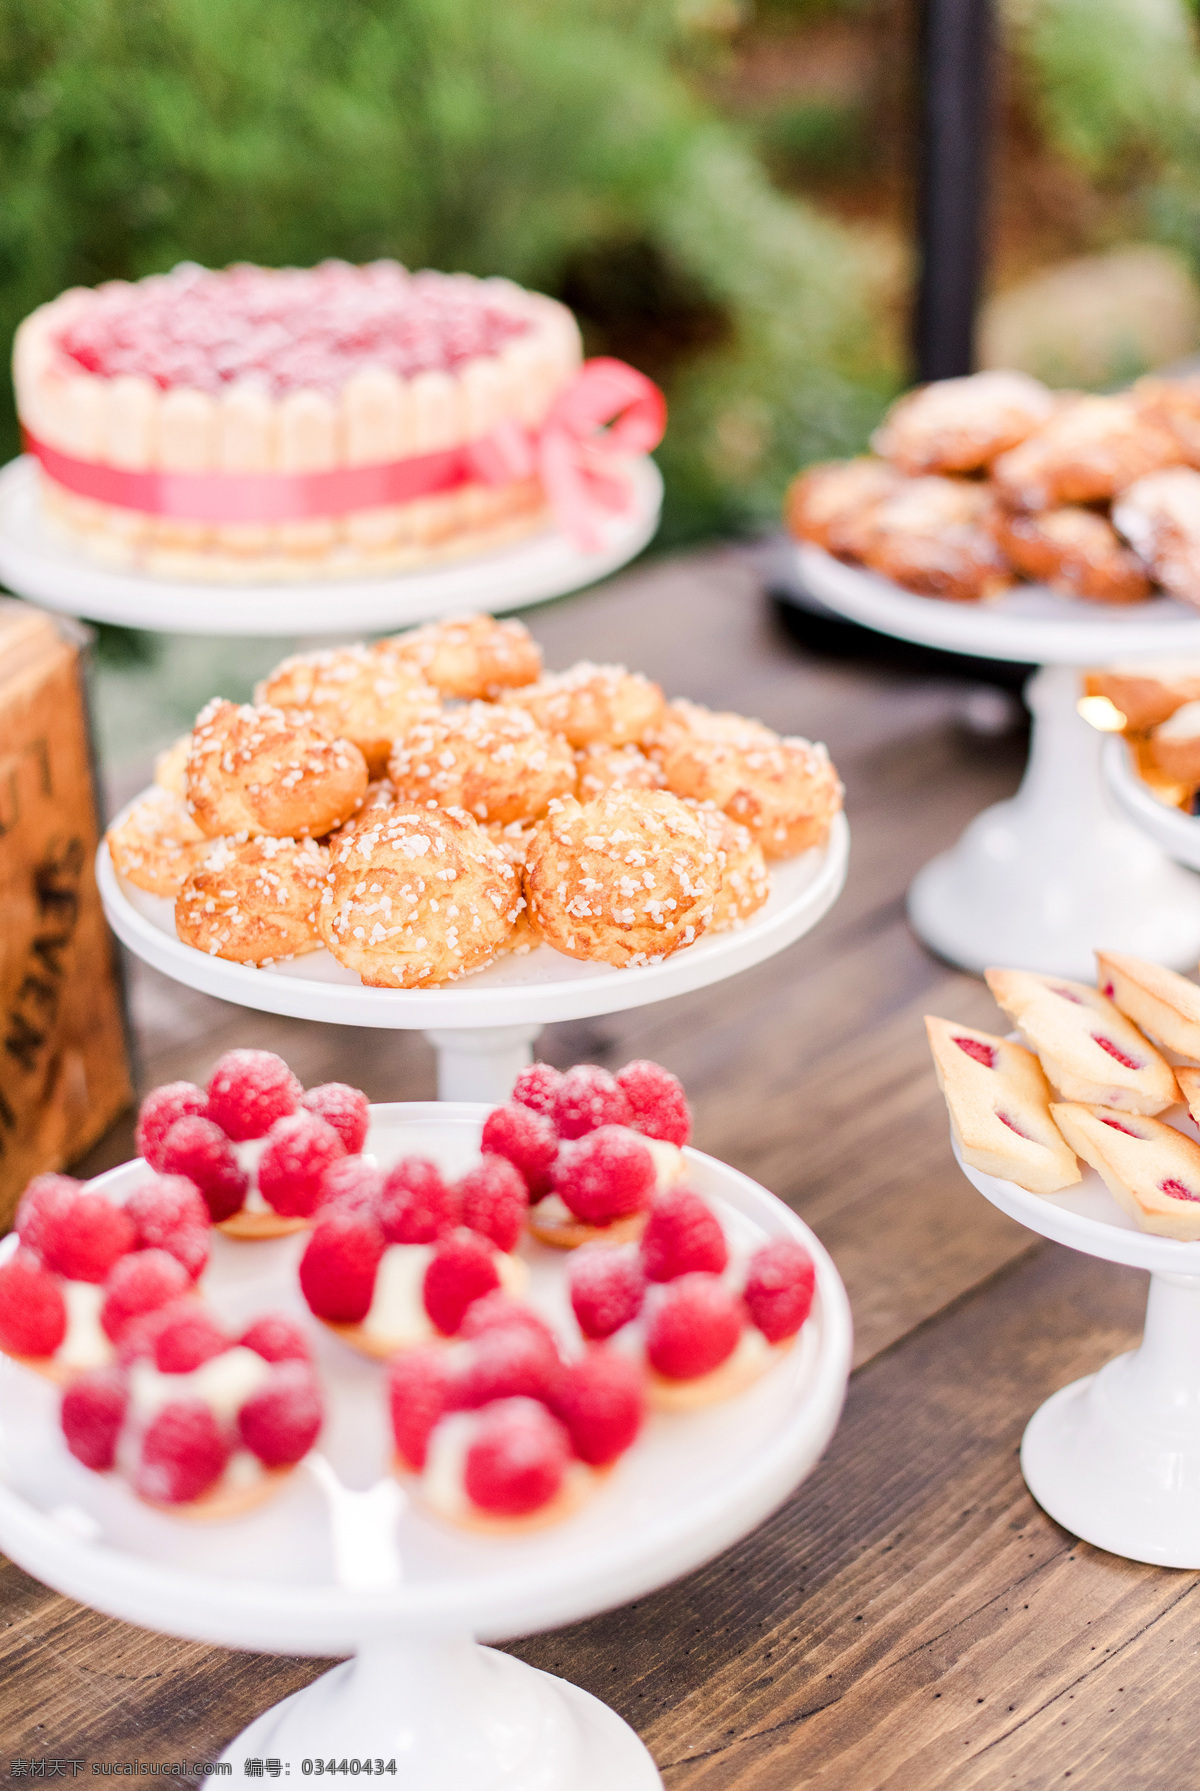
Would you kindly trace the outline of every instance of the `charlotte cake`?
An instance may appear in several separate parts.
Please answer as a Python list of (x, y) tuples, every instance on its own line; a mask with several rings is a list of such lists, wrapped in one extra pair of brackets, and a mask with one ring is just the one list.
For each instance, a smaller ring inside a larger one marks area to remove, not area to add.
[(1078, 1165), (1050, 1114), (1050, 1088), (1036, 1056), (1025, 1047), (971, 1028), (926, 1015), (925, 1024), (940, 1089), (946, 1100), (952, 1129), (965, 1163), (987, 1174), (1008, 1180), (1035, 1193), (1050, 1194), (1081, 1180)]

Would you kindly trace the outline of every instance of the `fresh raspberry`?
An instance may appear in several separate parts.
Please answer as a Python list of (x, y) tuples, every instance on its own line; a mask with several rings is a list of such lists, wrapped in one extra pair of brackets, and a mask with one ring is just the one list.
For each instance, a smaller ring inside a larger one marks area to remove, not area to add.
[(478, 1164), (459, 1179), (456, 1190), (461, 1206), (462, 1221), (464, 1225), (490, 1239), (501, 1251), (508, 1252), (514, 1249), (521, 1235), (528, 1206), (528, 1195), (525, 1182), (515, 1167), (504, 1156), (484, 1155)]
[(155, 1336), (154, 1355), (155, 1367), (163, 1374), (187, 1374), (231, 1348), (231, 1340), (213, 1316), (196, 1301), (182, 1302), (158, 1329)]
[(613, 1461), (634, 1443), (645, 1415), (642, 1377), (637, 1364), (613, 1351), (597, 1348), (569, 1365), (559, 1384), (551, 1407), (567, 1429), (575, 1456), (597, 1468)]
[(204, 1199), (212, 1222), (219, 1223), (241, 1209), (249, 1188), (249, 1177), (238, 1161), (230, 1140), (214, 1120), (192, 1115), (176, 1121), (167, 1134), (159, 1152), (159, 1163), (164, 1172), (185, 1178), (194, 1184)]
[(369, 1102), (363, 1092), (346, 1084), (333, 1082), (317, 1086), (304, 1093), (300, 1107), (322, 1119), (336, 1131), (341, 1139), (346, 1153), (352, 1155), (361, 1152), (366, 1141), (370, 1120)]
[(153, 1175), (138, 1184), (126, 1198), (125, 1209), (136, 1226), (139, 1247), (152, 1249), (161, 1248), (176, 1256), (194, 1280), (207, 1264), (210, 1246), (209, 1234), (211, 1222), (208, 1206), (194, 1183), (180, 1175)]
[(511, 1327), (533, 1331), (557, 1349), (557, 1343), (551, 1328), (534, 1310), (500, 1287), (471, 1303), (457, 1334), (462, 1340), (473, 1340), (490, 1331)]
[(720, 1221), (700, 1196), (685, 1188), (676, 1187), (655, 1195), (651, 1202), (649, 1220), (641, 1241), (642, 1262), (647, 1279), (665, 1283), (693, 1270), (721, 1274), (728, 1264), (728, 1247)]
[(645, 1275), (636, 1247), (614, 1246), (598, 1242), (586, 1245), (573, 1255), (567, 1272), (572, 1307), (584, 1336), (593, 1340), (606, 1338), (636, 1317), (641, 1309), (645, 1293)]
[(649, 1202), (656, 1180), (655, 1161), (641, 1136), (621, 1125), (606, 1125), (560, 1147), (552, 1174), (552, 1188), (579, 1219), (591, 1225), (604, 1225), (617, 1218), (642, 1210)]
[(43, 1241), (47, 1228), (54, 1229), (56, 1212), (61, 1208), (68, 1207), (82, 1189), (82, 1184), (72, 1177), (56, 1174), (44, 1174), (35, 1177), (28, 1185), (18, 1206), (15, 1218), (15, 1227), (22, 1244), (40, 1257), (43, 1253)]
[(562, 1080), (562, 1073), (548, 1064), (538, 1061), (519, 1071), (512, 1086), (511, 1100), (536, 1112), (550, 1116), (555, 1094)]
[(461, 1409), (476, 1409), (502, 1398), (522, 1396), (552, 1403), (564, 1370), (554, 1342), (534, 1329), (516, 1325), (507, 1325), (487, 1332), (458, 1356), (455, 1351), (454, 1404)]
[(102, 1195), (82, 1188), (69, 1199), (55, 1199), (52, 1210), (44, 1208), (41, 1226), (41, 1254), (46, 1267), (71, 1280), (101, 1283), (119, 1258), (135, 1248), (137, 1240), (136, 1226), (124, 1209)]
[(63, 1395), (60, 1413), (61, 1425), (69, 1452), (87, 1467), (96, 1471), (105, 1471), (114, 1467), (117, 1445), (128, 1402), (128, 1388), (124, 1372), (109, 1368), (88, 1373), (71, 1384)]
[(318, 1219), (299, 1265), (300, 1287), (310, 1308), (317, 1317), (333, 1323), (358, 1323), (365, 1317), (371, 1305), (377, 1268), (386, 1244), (381, 1225), (371, 1212), (362, 1208), (336, 1208)]
[(604, 1126), (628, 1126), (632, 1109), (624, 1092), (610, 1073), (596, 1065), (580, 1064), (566, 1072), (555, 1089), (550, 1115), (561, 1138), (575, 1139)]
[(0, 1344), (8, 1353), (39, 1358), (53, 1354), (65, 1337), (67, 1325), (66, 1305), (59, 1280), (32, 1254), (22, 1249), (0, 1267)]
[(258, 1187), (264, 1198), (275, 1211), (286, 1217), (308, 1217), (315, 1211), (321, 1197), (323, 1176), (330, 1165), (345, 1155), (341, 1137), (333, 1127), (314, 1114), (298, 1112), (274, 1122), (258, 1164)]
[(184, 1265), (165, 1250), (156, 1248), (137, 1251), (119, 1260), (107, 1279), (100, 1320), (104, 1332), (114, 1342), (119, 1339), (127, 1324), (144, 1313), (156, 1310), (191, 1291), (191, 1279)]
[(460, 1227), (439, 1240), (426, 1270), (423, 1283), (423, 1300), (428, 1317), (443, 1335), (449, 1336), (457, 1332), (470, 1303), (501, 1285), (492, 1247), (477, 1233)]
[(365, 1161), (363, 1157), (355, 1155), (337, 1159), (327, 1167), (322, 1176), (318, 1208), (323, 1211), (336, 1206), (357, 1206), (375, 1212), (381, 1199), (384, 1183), (383, 1172), (376, 1166)]
[(448, 1352), (438, 1346), (427, 1346), (408, 1351), (393, 1360), (389, 1374), (389, 1403), (396, 1448), (404, 1463), (416, 1473), (425, 1467), (429, 1439), (434, 1427), (451, 1407), (453, 1378)]
[(807, 1250), (796, 1240), (779, 1238), (759, 1247), (751, 1257), (743, 1297), (752, 1322), (773, 1344), (795, 1335), (804, 1323), (812, 1306), (815, 1287), (815, 1266)]
[(307, 1340), (299, 1325), (294, 1320), (279, 1314), (267, 1314), (254, 1321), (238, 1340), (241, 1346), (252, 1350), (271, 1363), (295, 1360), (307, 1362), (311, 1360), (311, 1351)]
[(530, 1199), (539, 1199), (550, 1189), (550, 1172), (558, 1147), (558, 1138), (550, 1118), (528, 1107), (516, 1103), (494, 1109), (484, 1123), (481, 1142), (482, 1152), (508, 1159), (524, 1179)]
[(569, 1438), (563, 1426), (538, 1401), (522, 1398), (500, 1400), (484, 1410), (464, 1460), (464, 1487), (469, 1499), (480, 1509), (499, 1516), (518, 1517), (536, 1511), (553, 1499), (562, 1486), (570, 1458)]
[(135, 1139), (137, 1150), (151, 1168), (162, 1169), (161, 1148), (168, 1132), (177, 1120), (187, 1117), (208, 1117), (208, 1098), (204, 1090), (187, 1081), (178, 1081), (157, 1088), (147, 1095), (140, 1108)]
[(683, 1147), (687, 1143), (691, 1128), (691, 1115), (682, 1084), (676, 1077), (660, 1065), (648, 1060), (634, 1060), (617, 1073), (616, 1080), (627, 1097), (631, 1111), (630, 1125), (647, 1136)]
[(459, 1223), (459, 1204), (457, 1194), (448, 1189), (436, 1165), (427, 1159), (414, 1157), (402, 1160), (391, 1168), (385, 1177), (378, 1209), (387, 1242), (394, 1244), (432, 1244)]
[(743, 1323), (742, 1305), (717, 1276), (694, 1271), (662, 1286), (651, 1305), (646, 1330), (646, 1355), (652, 1367), (669, 1379), (692, 1380), (715, 1370), (732, 1354), (739, 1341)]
[(134, 1479), (135, 1492), (141, 1497), (159, 1504), (187, 1503), (203, 1496), (221, 1477), (230, 1453), (230, 1442), (209, 1407), (200, 1400), (180, 1398), (164, 1404), (149, 1423), (142, 1438), (141, 1457)]
[(158, 1335), (172, 1325), (178, 1317), (194, 1310), (196, 1301), (189, 1292), (189, 1296), (131, 1319), (122, 1332), (116, 1346), (117, 1362), (123, 1367), (128, 1367), (138, 1360), (154, 1360)]
[(270, 1052), (251, 1049), (236, 1049), (224, 1054), (214, 1067), (208, 1083), (208, 1116), (221, 1126), (229, 1138), (238, 1142), (265, 1136), (277, 1120), (295, 1111), (303, 1095), (302, 1086), (281, 1058)]
[(237, 1418), (238, 1430), (242, 1441), (266, 1466), (274, 1468), (292, 1465), (300, 1460), (314, 1444), (321, 1428), (323, 1415), (320, 1394), (312, 1367), (305, 1362), (286, 1360), (275, 1365), (268, 1381), (241, 1406)]

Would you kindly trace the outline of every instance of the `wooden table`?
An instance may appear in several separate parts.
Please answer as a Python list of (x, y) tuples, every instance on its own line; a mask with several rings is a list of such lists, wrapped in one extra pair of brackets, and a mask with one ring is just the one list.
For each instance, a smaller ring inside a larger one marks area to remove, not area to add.
[[(982, 1200), (956, 1170), (922, 1034), (925, 1010), (985, 1026), (999, 1019), (982, 985), (931, 960), (905, 927), (902, 896), (912, 873), (983, 805), (1016, 787), (1019, 743), (972, 742), (956, 727), (947, 688), (806, 658), (786, 641), (761, 597), (748, 554), (722, 549), (654, 565), (532, 618), (552, 666), (580, 657), (627, 659), (678, 691), (826, 739), (847, 783), (854, 844), (848, 891), (814, 935), (737, 980), (661, 1006), (553, 1029), (542, 1050), (555, 1063), (657, 1056), (683, 1077), (694, 1105), (696, 1144), (748, 1172), (793, 1204), (834, 1252), (855, 1309), (858, 1363), (841, 1426), (824, 1462), (784, 1508), (743, 1544), (677, 1586), (582, 1625), (514, 1645), (520, 1656), (574, 1680), (618, 1708), (645, 1736), (672, 1791), (969, 1791), (978, 1787), (1180, 1788), (1200, 1782), (1200, 1737), (1193, 1706), (1200, 1628), (1196, 1575), (1137, 1566), (1080, 1545), (1036, 1508), (1018, 1473), (1022, 1426), (1040, 1399), (1136, 1340), (1145, 1293), (1142, 1276), (1037, 1241)], [(320, 1671), (323, 1663), (232, 1654), (140, 1632), (77, 1607), (5, 1564), (0, 1571), (0, 1759), (212, 1759), (252, 1716)], [(145, 1086), (180, 1076), (203, 1079), (215, 1055), (237, 1042), (279, 1049), (308, 1083), (337, 1076), (361, 1084), (374, 1099), (433, 1097), (433, 1059), (421, 1036), (318, 1027), (230, 1009), (133, 967), (132, 991)], [(128, 1123), (92, 1155), (90, 1172), (132, 1154)]]

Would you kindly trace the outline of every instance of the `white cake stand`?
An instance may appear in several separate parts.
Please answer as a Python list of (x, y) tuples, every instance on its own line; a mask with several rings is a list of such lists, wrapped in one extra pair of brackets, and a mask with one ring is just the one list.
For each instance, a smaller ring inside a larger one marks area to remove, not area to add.
[(407, 572), (274, 584), (196, 583), (107, 568), (92, 562), (44, 518), (38, 500), (36, 463), (25, 455), (0, 471), (0, 579), (11, 591), (49, 609), (94, 620), (166, 632), (252, 636), (342, 634), (404, 626), (473, 609), (512, 610), (575, 591), (613, 573), (646, 547), (658, 528), (663, 482), (652, 460), (645, 458), (632, 467), (636, 501), (630, 513), (602, 522), (603, 546), (593, 553), (580, 552), (561, 531), (549, 530), (494, 552)]
[(771, 866), (771, 892), (767, 903), (743, 928), (707, 936), (656, 965), (627, 969), (577, 961), (543, 946), (451, 985), (424, 990), (369, 989), (325, 950), (263, 968), (227, 962), (184, 945), (175, 934), (173, 901), (141, 892), (117, 876), (104, 841), (95, 860), (97, 881), (106, 917), (115, 934), (133, 953), (178, 982), (248, 1008), (337, 1024), (425, 1031), (438, 1051), (438, 1090), (442, 1100), (504, 1100), (518, 1069), (531, 1060), (533, 1044), (545, 1024), (616, 1012), (690, 992), (745, 970), (793, 943), (816, 924), (836, 900), (846, 877), (850, 831), (843, 815), (836, 816), (827, 846)]
[(909, 892), (909, 916), (918, 935), (939, 955), (976, 973), (991, 965), (1013, 965), (1090, 981), (1093, 945), (1101, 944), (1183, 969), (1200, 959), (1200, 886), (1107, 801), (1100, 777), (1101, 736), (1077, 715), (1080, 667), (1200, 652), (1200, 614), (1166, 597), (1122, 610), (1067, 600), (1040, 586), (1023, 586), (989, 605), (956, 604), (916, 596), (865, 570), (844, 564), (812, 545), (797, 548), (801, 580), (829, 608), (880, 632), (948, 651), (1042, 666), (1025, 691), (1035, 721), (1028, 766), (1017, 796), (986, 810), (970, 824), (955, 847), (933, 859), (916, 877)]
[[(653, 1417), (636, 1446), (577, 1515), (555, 1527), (504, 1540), (472, 1534), (420, 1514), (391, 1476), (381, 1367), (350, 1352), (310, 1318), (295, 1285), (301, 1237), (253, 1246), (218, 1238), (205, 1292), (228, 1323), (265, 1310), (291, 1310), (310, 1328), (331, 1413), (319, 1454), (268, 1507), (237, 1521), (203, 1526), (140, 1505), (124, 1485), (72, 1461), (58, 1431), (56, 1389), (7, 1359), (0, 1360), (0, 1547), (19, 1565), (61, 1592), (125, 1621), (205, 1643), (284, 1654), (355, 1656), (255, 1721), (227, 1750), (235, 1782), (243, 1782), (246, 1759), (278, 1758), (299, 1779), (316, 1759), (396, 1761), (396, 1791), (650, 1791), (662, 1781), (640, 1740), (610, 1709), (577, 1688), (477, 1642), (523, 1635), (586, 1617), (656, 1589), (710, 1559), (758, 1525), (810, 1471), (836, 1427), (850, 1368), (851, 1322), (847, 1298), (832, 1261), (811, 1232), (784, 1204), (742, 1174), (700, 1153), (688, 1151), (690, 1184), (714, 1203), (735, 1243), (786, 1235), (804, 1242), (817, 1264), (817, 1302), (797, 1344), (746, 1395), (694, 1414)], [(432, 1155), (454, 1174), (475, 1158), (485, 1107), (426, 1104), (375, 1107), (368, 1147), (384, 1166), (408, 1151)], [(561, 1255), (526, 1241), (531, 1299), (549, 1318), (565, 1312)], [(131, 1163), (101, 1179), (113, 1186), (143, 1171)]]
[[(1127, 1558), (1175, 1568), (1200, 1568), (1200, 1242), (1181, 1242), (1140, 1232), (1096, 1175), (1085, 1166), (1081, 1184), (1046, 1198), (967, 1166), (954, 1148), (965, 1175), (988, 1200), (1031, 1230), (1090, 1255), (1150, 1271), (1151, 1277), (1142, 1345), (1052, 1395), (1035, 1413), (1023, 1434), (1021, 1467), (1030, 1492), (1051, 1517), (1085, 1541)], [(1199, 1134), (1183, 1108), (1161, 1116), (1196, 1138)]]
[(1158, 800), (1138, 774), (1133, 754), (1122, 736), (1114, 734), (1104, 744), (1102, 761), (1105, 783), (1115, 801), (1129, 819), (1159, 844), (1171, 858), (1193, 870), (1200, 870), (1200, 819)]

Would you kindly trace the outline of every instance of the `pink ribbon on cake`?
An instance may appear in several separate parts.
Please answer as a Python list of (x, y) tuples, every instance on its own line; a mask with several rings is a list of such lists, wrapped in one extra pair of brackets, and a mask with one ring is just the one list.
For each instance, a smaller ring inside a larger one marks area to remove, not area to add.
[(601, 523), (606, 516), (629, 512), (634, 494), (627, 461), (652, 450), (662, 438), (666, 420), (666, 400), (653, 381), (619, 360), (600, 356), (585, 363), (572, 383), (560, 393), (537, 432), (507, 420), (487, 436), (458, 447), (394, 461), (306, 473), (183, 473), (126, 469), (70, 456), (25, 432), (25, 446), (53, 481), (77, 495), (120, 508), (169, 519), (216, 524), (280, 524), (410, 503), (475, 482), (498, 488), (539, 476), (558, 524), (581, 551), (594, 552), (602, 545)]

